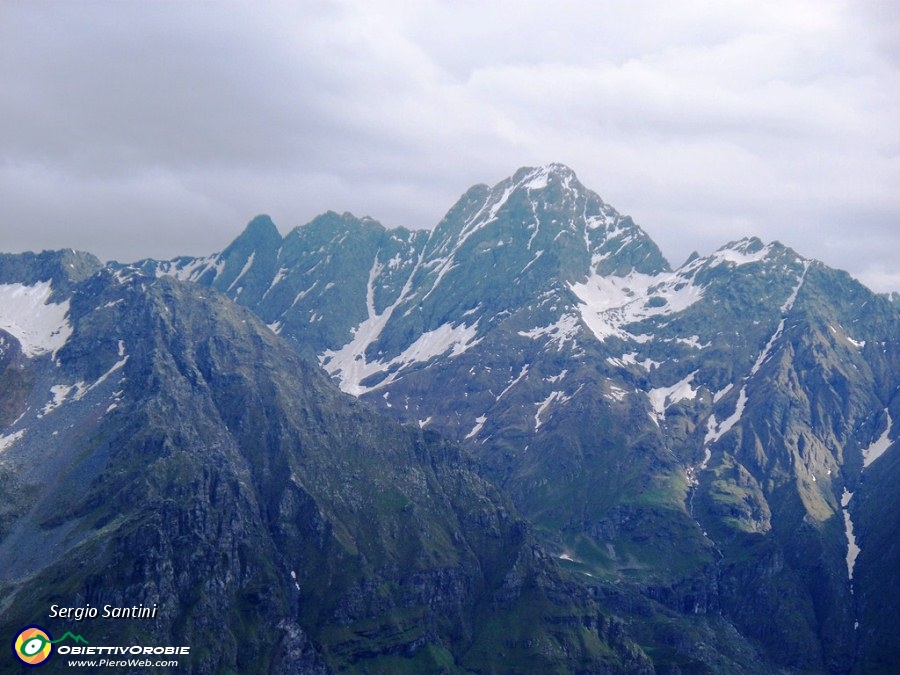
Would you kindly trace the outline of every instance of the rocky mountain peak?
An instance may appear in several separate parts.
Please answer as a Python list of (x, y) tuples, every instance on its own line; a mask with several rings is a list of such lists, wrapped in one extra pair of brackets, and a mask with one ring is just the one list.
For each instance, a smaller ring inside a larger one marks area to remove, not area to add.
[(787, 272), (790, 277), (800, 273), (813, 262), (799, 255), (790, 248), (777, 241), (766, 243), (756, 237), (748, 237), (725, 244), (708, 256), (700, 256), (694, 252), (678, 269), (679, 274), (706, 283), (712, 278), (717, 278), (735, 271), (757, 271), (760, 265), (778, 274)]
[(758, 262), (784, 251), (785, 247), (778, 242), (765, 243), (757, 237), (753, 236), (727, 243), (718, 249), (711, 257), (724, 262), (731, 262), (737, 264), (745, 264), (749, 262)]
[(232, 252), (257, 251), (277, 249), (281, 244), (282, 238), (277, 228), (269, 216), (263, 214), (253, 218), (234, 242), (223, 252), (223, 256), (228, 257)]
[(554, 184), (567, 184), (583, 190), (584, 186), (580, 183), (574, 171), (566, 165), (559, 163), (550, 163), (537, 167), (521, 167), (507, 180), (513, 184), (523, 186), (531, 190), (540, 190)]
[(623, 275), (633, 271), (651, 275), (671, 269), (656, 245), (630, 217), (622, 215), (579, 181), (574, 171), (565, 165), (556, 163), (538, 167), (524, 167), (491, 188), (477, 185), (465, 193), (432, 233), (425, 254), (425, 260), (435, 260), (435, 267), (448, 271), (457, 265), (456, 258), (465, 257), (464, 265), (471, 262), (471, 256), (490, 255), (490, 270), (523, 274), (533, 270), (569, 281), (581, 280), (590, 273)]
[[(458, 440), (531, 521), (561, 570), (638, 630), (659, 672), (895, 672), (900, 661), (895, 616), (898, 601), (896, 530), (898, 463), (896, 420), (900, 419), (900, 317), (896, 303), (775, 241), (741, 238), (672, 269), (642, 228), (583, 186), (568, 166), (522, 167), (502, 182), (469, 188), (433, 231), (388, 230), (374, 221), (331, 211), (281, 238), (269, 218), (257, 218), (222, 255), (141, 265), (149, 274), (132, 280), (134, 300), (157, 298), (147, 312), (158, 341), (141, 340), (134, 305), (116, 295), (130, 275), (100, 275), (71, 294), (71, 311), (45, 301), (44, 337), (72, 332), (57, 358), (25, 358), (59, 348), (33, 339), (32, 323), (7, 321), (9, 352), (0, 363), (0, 391), (37, 391), (31, 401), (9, 397), (0, 418), (15, 421), (28, 408), (37, 425), (80, 411), (66, 400), (120, 415), (127, 400), (116, 400), (121, 375), (149, 374), (207, 399), (197, 411), (213, 411), (248, 452), (267, 505), (288, 544), (284, 552), (303, 551), (310, 522), (334, 525), (336, 551), (377, 574), (372, 586), (342, 585), (337, 605), (323, 606), (314, 569), (331, 560), (324, 551), (281, 570), (289, 593), (304, 592), (300, 613), (321, 645), (333, 644), (319, 626), (365, 618), (354, 609), (360, 597), (406, 604), (411, 596), (385, 595), (393, 587), (419, 594), (423, 578), (384, 574), (400, 559), (462, 560), (456, 533), (422, 517), (432, 506), (413, 497), (425, 486), (464, 486), (430, 470), (373, 443), (387, 428), (369, 429), (358, 454), (348, 455), (351, 428), (323, 411), (340, 409), (339, 396), (320, 378), (290, 383), (295, 363), (283, 343), (316, 359), (343, 389), (393, 417)], [(0, 436), (0, 459), (53, 437), (24, 418)], [(498, 542), (491, 514), (469, 512), (478, 495), (452, 488), (459, 497), (452, 515)], [(211, 286), (260, 317), (268, 330), (212, 293), (157, 283), (151, 276), (169, 275)], [(442, 590), (483, 580), (427, 567)], [(444, 614), (458, 595), (441, 592), (421, 599), (432, 617)], [(319, 424), (328, 440), (323, 454), (306, 435), (293, 455), (291, 438)], [(159, 417), (168, 426), (185, 407), (181, 400)], [(392, 543), (403, 532), (423, 535), (401, 550)], [(374, 470), (379, 456), (409, 474)], [(269, 476), (307, 491), (286, 496)], [(375, 526), (356, 517), (370, 511), (388, 517)], [(502, 586), (515, 589), (524, 579), (511, 569)], [(9, 501), (14, 516), (28, 492), (24, 487)], [(82, 417), (65, 424), (86, 439)], [(277, 451), (264, 466), (261, 439)], [(42, 302), (48, 289), (40, 285), (27, 296)], [(21, 558), (13, 545), (0, 569)], [(554, 672), (531, 664), (507, 670)], [(400, 653), (389, 635), (381, 647)], [(594, 663), (566, 671), (597, 672)], [(332, 638), (348, 645), (343, 627)]]
[(0, 283), (21, 283), (29, 286), (39, 282), (52, 282), (55, 294), (64, 294), (75, 284), (91, 276), (102, 267), (101, 261), (92, 254), (71, 249), (55, 251), (44, 251), (40, 253), (0, 254)]

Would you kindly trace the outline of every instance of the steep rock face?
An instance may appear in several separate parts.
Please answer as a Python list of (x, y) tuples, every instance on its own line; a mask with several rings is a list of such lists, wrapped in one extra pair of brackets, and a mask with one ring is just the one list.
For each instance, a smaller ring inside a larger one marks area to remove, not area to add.
[[(223, 264), (263, 275), (258, 288), (290, 288), (278, 306), (218, 285), (296, 345), (309, 345), (343, 389), (404, 420), (448, 435), (465, 445), (534, 524), (545, 545), (576, 579), (625, 612), (662, 669), (690, 664), (722, 669), (721, 655), (734, 668), (845, 672), (861, 664), (890, 663), (898, 634), (877, 587), (896, 585), (896, 571), (875, 561), (897, 521), (877, 514), (885, 495), (900, 375), (897, 302), (875, 295), (850, 278), (777, 243), (743, 238), (672, 269), (644, 231), (581, 185), (568, 167), (553, 165), (520, 171), (497, 185), (470, 188), (432, 233), (414, 233), (329, 214), (288, 234), (277, 253), (278, 265), (261, 266), (245, 257), (192, 261), (191, 279), (204, 279)], [(703, 654), (670, 634), (672, 626), (710, 648)], [(169, 274), (172, 264), (149, 261), (144, 269)], [(847, 558), (856, 543), (863, 549), (854, 568)]]
[(850, 503), (858, 555), (853, 566), (853, 585), (859, 622), (858, 633), (860, 659), (859, 672), (891, 672), (900, 660), (897, 636), (900, 632), (900, 621), (897, 611), (900, 595), (895, 579), (900, 559), (900, 524), (895, 516), (900, 508), (898, 501), (897, 481), (900, 476), (900, 456), (895, 443), (882, 436), (888, 452), (866, 469)]
[(73, 286), (97, 272), (102, 266), (101, 262), (91, 254), (68, 249), (60, 251), (44, 251), (38, 254), (33, 253), (13, 254), (0, 253), (0, 284), (20, 284), (26, 286), (32, 286), (40, 282), (52, 282), (54, 292), (64, 295), (72, 290)]
[[(403, 428), (340, 393), (316, 366), (294, 353), (259, 320), (213, 291), (135, 272), (103, 270), (73, 286), (66, 296), (68, 339), (53, 352), (24, 358), (15, 335), (7, 334), (5, 355), (28, 373), (25, 402), (11, 401), (19, 416), (3, 428), (0, 479), (5, 496), (0, 521), (0, 628), (6, 635), (39, 618), (53, 633), (82, 628), (94, 644), (192, 644), (189, 672), (464, 672), (515, 672), (534, 665), (547, 672), (650, 671), (650, 661), (584, 591), (563, 580), (526, 525), (459, 452), (432, 432)], [(76, 606), (160, 606), (156, 620), (73, 622), (46, 618), (52, 603)]]

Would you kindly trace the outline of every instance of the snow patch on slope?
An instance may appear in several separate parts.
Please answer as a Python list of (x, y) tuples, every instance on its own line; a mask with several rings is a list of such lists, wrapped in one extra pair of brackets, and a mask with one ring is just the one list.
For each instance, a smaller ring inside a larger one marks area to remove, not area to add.
[(9, 435), (0, 436), (0, 453), (10, 447), (24, 436), (27, 430), (23, 429)]
[(39, 419), (49, 414), (64, 404), (71, 397), (71, 401), (80, 401), (89, 393), (103, 384), (115, 373), (123, 368), (130, 358), (125, 352), (124, 341), (120, 340), (118, 354), (121, 358), (116, 362), (103, 374), (90, 385), (82, 380), (71, 385), (61, 384), (53, 385), (50, 389), (52, 398), (41, 410), (37, 415)]
[(714, 394), (713, 399), (714, 403), (716, 403), (729, 393), (733, 388), (733, 383), (729, 383), (726, 387), (719, 391)]
[(518, 375), (504, 388), (496, 398), (496, 403), (511, 389), (524, 378), (527, 374), (529, 369), (529, 365), (525, 364)]
[(885, 408), (884, 412), (887, 418), (887, 425), (882, 435), (863, 451), (864, 468), (868, 467), (888, 450), (892, 442), (889, 435), (893, 424), (889, 410)]
[(46, 353), (55, 353), (65, 345), (73, 330), (67, 319), (70, 304), (68, 300), (61, 303), (53, 303), (48, 301), (53, 289), (49, 280), (29, 286), (17, 283), (0, 285), (0, 327), (18, 339), (25, 355), (31, 358)]
[(628, 391), (614, 384), (609, 383), (603, 395), (609, 400), (617, 402), (622, 402), (626, 398)]
[[(476, 340), (477, 323), (472, 326), (462, 324), (455, 326), (444, 324), (438, 328), (424, 333), (398, 356), (388, 361), (377, 360), (370, 362), (366, 360), (364, 349), (357, 354), (354, 350), (360, 346), (353, 342), (338, 351), (327, 351), (323, 356), (323, 366), (333, 375), (339, 375), (341, 390), (357, 396), (382, 387), (395, 381), (402, 370), (413, 364), (427, 362), (433, 358), (447, 354), (451, 357), (458, 356), (480, 341)], [(363, 380), (382, 372), (388, 372), (387, 376), (375, 386), (365, 386), (361, 384)]]
[(634, 341), (636, 337), (625, 330), (628, 325), (656, 316), (672, 314), (683, 311), (702, 298), (703, 289), (677, 273), (668, 273), (653, 276), (635, 272), (623, 276), (603, 276), (593, 272), (584, 283), (570, 283), (569, 287), (580, 301), (579, 310), (585, 323), (601, 342), (610, 337)]
[(861, 550), (857, 542), (854, 534), (853, 525), (849, 511), (849, 504), (854, 494), (845, 487), (842, 494), (841, 504), (845, 525), (845, 532), (848, 544), (848, 549), (846, 559), (848, 571), (848, 577), (852, 582), (855, 563), (857, 558)]
[(783, 316), (778, 326), (762, 351), (751, 369), (751, 376), (756, 375), (763, 364), (769, 357), (775, 344), (780, 338), (783, 333), (785, 325), (785, 316), (792, 310), (800, 290), (803, 286), (809, 265), (809, 261), (805, 262), (803, 271), (797, 284), (790, 295), (780, 309)]
[(743, 241), (728, 245), (715, 252), (711, 257), (709, 267), (713, 267), (725, 263), (729, 263), (735, 266), (739, 266), (764, 260), (768, 255), (771, 250), (771, 243), (755, 251), (752, 252), (753, 240), (741, 240)]
[(487, 416), (483, 415), (476, 418), (476, 423), (473, 427), (471, 431), (465, 436), (465, 439), (470, 439), (476, 436), (482, 429), (484, 425), (487, 420)]
[[(326, 350), (320, 357), (320, 362), (330, 374), (338, 376), (340, 388), (347, 393), (358, 396), (393, 382), (403, 369), (415, 363), (421, 363), (449, 353), (450, 357), (458, 356), (477, 343), (477, 320), (474, 325), (446, 323), (433, 330), (423, 333), (399, 355), (387, 361), (377, 360), (369, 362), (366, 356), (366, 349), (378, 339), (396, 307), (400, 305), (408, 296), (412, 279), (418, 268), (418, 263), (408, 279), (397, 300), (380, 314), (376, 310), (374, 302), (374, 290), (375, 282), (384, 268), (376, 257), (369, 273), (366, 296), (367, 318), (354, 329), (352, 340), (338, 350)], [(380, 373), (387, 373), (386, 377), (373, 386), (362, 385), (363, 380)]]
[(245, 276), (252, 266), (255, 260), (255, 252), (252, 252), (245, 263), (241, 271), (231, 284), (229, 286), (227, 290), (230, 291), (239, 283), (241, 279)]
[[(175, 278), (182, 281), (195, 281), (218, 260), (218, 254), (214, 254), (209, 256), (185, 260), (186, 259), (178, 259), (160, 262), (155, 269), (155, 275), (157, 278), (167, 276)], [(220, 270), (217, 266), (217, 277)]]
[(425, 332), (421, 335), (397, 357), (388, 362), (387, 366), (399, 363), (405, 365), (417, 362), (426, 362), (432, 358), (449, 352), (449, 356), (454, 357), (459, 355), (478, 342), (476, 338), (477, 332), (477, 322), (473, 325), (460, 324), (453, 327), (450, 323), (446, 323), (434, 330)]
[(547, 167), (542, 167), (530, 175), (530, 179), (523, 187), (529, 190), (537, 190), (545, 188), (548, 184), (549, 171)]
[(665, 416), (665, 410), (670, 406), (682, 400), (692, 400), (696, 398), (697, 391), (690, 385), (698, 371), (694, 371), (678, 382), (668, 387), (655, 388), (648, 391), (647, 394), (654, 411), (659, 420), (664, 420)]
[(746, 388), (744, 385), (740, 390), (734, 412), (730, 416), (720, 423), (717, 423), (715, 415), (711, 414), (707, 422), (707, 430), (704, 441), (704, 445), (708, 445), (717, 441), (725, 434), (732, 429), (737, 422), (742, 418), (747, 401)]
[(803, 266), (803, 270), (797, 284), (790, 295), (780, 309), (782, 313), (787, 313), (792, 310), (801, 289), (804, 283), (810, 265), (810, 261), (804, 261)]
[(526, 331), (519, 331), (518, 335), (535, 340), (542, 338), (547, 338), (547, 346), (556, 345), (557, 351), (561, 351), (565, 343), (574, 339), (577, 335), (579, 331), (579, 320), (577, 316), (570, 314), (564, 314), (559, 320), (546, 326), (539, 327)]
[[(380, 274), (383, 268), (376, 256), (368, 276), (366, 296), (367, 318), (353, 329), (352, 340), (338, 350), (326, 350), (320, 357), (321, 363), (331, 375), (340, 374), (340, 387), (344, 391), (358, 396), (366, 391), (358, 382), (379, 370), (376, 364), (367, 364), (365, 354), (366, 348), (377, 339), (400, 300), (387, 308), (382, 314), (377, 313), (374, 303), (374, 283)], [(402, 298), (406, 293), (400, 293)]]
[(567, 402), (572, 397), (564, 395), (566, 394), (562, 391), (553, 391), (542, 401), (535, 404), (537, 406), (537, 410), (534, 416), (535, 428), (535, 432), (537, 432), (545, 421), (541, 418), (553, 402), (562, 403)]
[(69, 395), (73, 390), (78, 391), (78, 385), (69, 385), (60, 384), (53, 385), (50, 389), (52, 400), (43, 407), (38, 415), (39, 418), (48, 414), (65, 403)]
[(711, 341), (704, 344), (700, 342), (700, 337), (696, 335), (693, 335), (688, 338), (680, 337), (674, 339), (675, 343), (683, 344), (691, 348), (701, 350), (711, 346)]
[(622, 368), (626, 368), (631, 365), (635, 365), (639, 366), (649, 373), (653, 367), (660, 367), (662, 363), (648, 358), (641, 361), (637, 360), (638, 352), (624, 353), (621, 357), (607, 357), (606, 361), (612, 365), (617, 366)]

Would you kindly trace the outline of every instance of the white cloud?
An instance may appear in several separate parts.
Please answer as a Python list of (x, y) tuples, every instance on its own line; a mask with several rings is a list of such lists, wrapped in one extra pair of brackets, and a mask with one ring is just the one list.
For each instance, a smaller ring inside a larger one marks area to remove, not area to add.
[[(859, 276), (880, 290), (895, 288), (892, 267), (900, 249), (900, 129), (896, 123), (900, 109), (900, 11), (873, 0), (708, 3), (643, 0), (628, 3), (540, 2), (535, 0), (379, 2), (349, 1), (289, 3), (23, 3), (3, 6), (0, 46), (0, 227), (18, 229), (4, 247), (28, 248), (78, 246), (121, 259), (220, 250), (256, 212), (269, 212), (285, 230), (327, 209), (373, 215), (391, 226), (431, 227), (472, 182), (496, 183), (522, 165), (563, 161), (616, 208), (634, 216), (676, 264), (694, 248), (707, 253), (728, 240), (751, 234), (777, 240)], [(153, 241), (133, 235), (127, 228), (154, 232)]]
[(898, 292), (894, 289), (900, 289), (900, 270), (895, 267), (888, 268), (884, 264), (876, 263), (862, 269), (857, 276), (858, 280), (872, 289), (879, 289), (883, 292)]

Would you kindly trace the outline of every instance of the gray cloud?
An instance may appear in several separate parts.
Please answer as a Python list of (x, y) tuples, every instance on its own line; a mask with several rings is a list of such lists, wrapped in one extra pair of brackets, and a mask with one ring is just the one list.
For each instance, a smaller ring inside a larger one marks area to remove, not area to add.
[(751, 234), (780, 241), (851, 273), (878, 290), (900, 290), (900, 190), (900, 51), (900, 14), (891, 3), (859, 2), (609, 2), (363, 2), (349, 1), (289, 3), (12, 2), (0, 6), (0, 229), (5, 250), (76, 247), (123, 260), (219, 250), (258, 212), (269, 212), (284, 231), (328, 209), (372, 215), (389, 225), (431, 227), (471, 183), (499, 181), (521, 166), (564, 161), (609, 202), (637, 219), (676, 264), (694, 249), (705, 253), (732, 239)]

